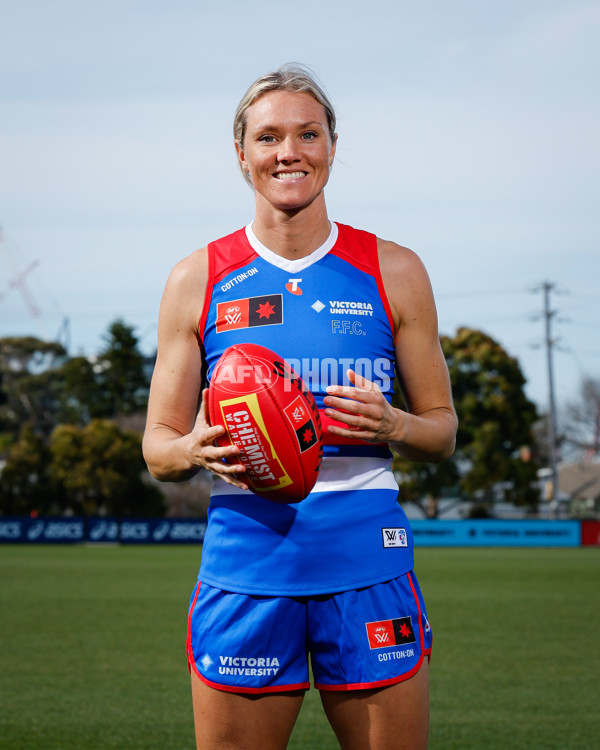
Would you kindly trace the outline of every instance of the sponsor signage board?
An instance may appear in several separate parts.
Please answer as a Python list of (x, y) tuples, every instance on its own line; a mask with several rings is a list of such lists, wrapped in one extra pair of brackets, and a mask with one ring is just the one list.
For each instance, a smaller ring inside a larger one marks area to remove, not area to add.
[(81, 543), (166, 544), (199, 543), (203, 541), (206, 528), (206, 521), (198, 519), (170, 519), (156, 518), (124, 519), (120, 521), (114, 518), (106, 517), (6, 517), (0, 517), (0, 543), (58, 543), (62, 544)]
[[(155, 518), (132, 518), (119, 520), (108, 517), (0, 517), (0, 543), (42, 543), (59, 544), (92, 543), (149, 544), (197, 544), (203, 541), (207, 522), (199, 519)], [(416, 546), (465, 546), (516, 547), (520, 546), (557, 547), (574, 547), (582, 545), (600, 545), (600, 521), (503, 521), (497, 520), (433, 521), (417, 520), (410, 522)], [(391, 545), (384, 536), (383, 546), (403, 546), (398, 543)], [(400, 531), (387, 529), (382, 532)]]
[(582, 546), (600, 546), (600, 521), (592, 520), (584, 520), (582, 523)]
[(480, 546), (503, 547), (535, 546), (546, 547), (572, 547), (581, 545), (581, 524), (577, 521), (495, 520), (434, 521), (420, 520), (411, 522), (415, 546)]

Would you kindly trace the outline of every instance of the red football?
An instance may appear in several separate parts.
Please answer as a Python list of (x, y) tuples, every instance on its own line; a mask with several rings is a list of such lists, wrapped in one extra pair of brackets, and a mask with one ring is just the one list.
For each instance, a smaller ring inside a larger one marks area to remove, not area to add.
[(311, 392), (294, 370), (276, 353), (262, 346), (246, 343), (233, 345), (224, 351), (214, 370), (209, 384), (208, 409), (211, 425), (224, 425), (226, 432), (216, 442), (221, 446), (236, 444), (241, 450), (234, 463), (242, 463), (248, 468), (244, 477), (255, 494), (278, 503), (297, 503), (308, 495), (316, 482), (322, 455), (322, 433), (318, 410)]

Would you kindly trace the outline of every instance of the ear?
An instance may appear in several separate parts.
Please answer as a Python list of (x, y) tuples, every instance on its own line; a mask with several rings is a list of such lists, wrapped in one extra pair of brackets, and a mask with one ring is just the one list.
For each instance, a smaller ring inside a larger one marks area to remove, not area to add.
[(239, 141), (236, 138), (235, 143), (235, 147), (237, 154), (240, 168), (244, 174), (249, 174), (249, 168), (247, 163), (245, 159), (245, 156), (243, 148)]
[(338, 136), (337, 132), (336, 134), (335, 132), (333, 142), (330, 149), (329, 160), (330, 164), (332, 165), (335, 157), (338, 137)]

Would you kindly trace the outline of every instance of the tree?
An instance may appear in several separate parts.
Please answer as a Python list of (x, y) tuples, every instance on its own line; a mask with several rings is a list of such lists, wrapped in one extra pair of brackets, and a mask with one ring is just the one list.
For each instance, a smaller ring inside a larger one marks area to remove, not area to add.
[(65, 507), (78, 513), (93, 514), (100, 512), (119, 517), (138, 515), (163, 515), (164, 509), (161, 492), (155, 487), (144, 482), (145, 465), (141, 454), (141, 437), (135, 433), (122, 431), (113, 423), (107, 420), (93, 420), (83, 428), (73, 425), (59, 425), (52, 433), (49, 444), (51, 457), (50, 474), (52, 481), (61, 488)]
[(106, 402), (103, 397), (102, 388), (99, 382), (94, 363), (88, 357), (78, 356), (67, 360), (55, 375), (60, 382), (62, 395), (58, 423), (85, 425), (92, 419), (111, 415), (107, 414)]
[(565, 434), (564, 441), (566, 446), (576, 459), (582, 460), (600, 457), (600, 380), (587, 377), (582, 380), (580, 387), (579, 398), (568, 403), (565, 410)]
[(24, 515), (32, 512), (47, 513), (57, 512), (60, 498), (50, 477), (50, 455), (46, 442), (43, 437), (34, 431), (32, 426), (28, 424), (22, 428), (19, 439), (11, 445), (7, 453), (5, 463), (0, 474), (0, 515)]
[(144, 370), (144, 361), (132, 328), (119, 319), (111, 325), (105, 338), (105, 345), (98, 358), (68, 357), (60, 344), (29, 337), (0, 339), (0, 448), (4, 461), (0, 466), (0, 513), (54, 512), (73, 511), (83, 513), (103, 511), (118, 515), (161, 515), (164, 511), (162, 494), (158, 488), (144, 482), (142, 478), (147, 472), (142, 456), (140, 434), (122, 429), (106, 418), (138, 419), (147, 401), (149, 380)]
[[(483, 332), (461, 327), (454, 337), (442, 336), (441, 343), (448, 365), (459, 424), (455, 455), (446, 462), (438, 465), (412, 463), (398, 457), (394, 461), (394, 469), (399, 477), (400, 498), (419, 502), (428, 517), (437, 517), (439, 501), (443, 491), (454, 487), (461, 497), (480, 500), (488, 504), (499, 498), (535, 509), (539, 499), (539, 493), (535, 485), (538, 466), (523, 449), (533, 444), (532, 428), (538, 418), (536, 407), (524, 394), (525, 380), (517, 360), (509, 355), (500, 344)], [(426, 506), (421, 500), (426, 497)]]
[(48, 433), (55, 424), (55, 408), (58, 395), (57, 385), (49, 374), (61, 363), (66, 355), (64, 348), (56, 342), (46, 342), (33, 337), (9, 337), (0, 339), (0, 435), (4, 435), (3, 443), (11, 442), (17, 438), (23, 424), (28, 423), (41, 433)]
[(118, 319), (111, 324), (105, 338), (106, 346), (100, 353), (95, 365), (96, 378), (100, 391), (100, 410), (104, 413), (96, 415), (109, 417), (122, 413), (132, 413), (145, 407), (148, 398), (149, 380), (144, 370), (144, 358), (139, 348), (138, 340), (134, 333), (134, 329)]

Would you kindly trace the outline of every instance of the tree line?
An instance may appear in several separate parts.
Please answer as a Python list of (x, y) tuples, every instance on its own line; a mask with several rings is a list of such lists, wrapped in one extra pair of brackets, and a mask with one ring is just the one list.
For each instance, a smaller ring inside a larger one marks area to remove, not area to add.
[[(141, 437), (153, 363), (146, 363), (133, 328), (118, 318), (109, 327), (96, 357), (69, 356), (60, 344), (31, 337), (0, 338), (0, 514), (67, 513), (90, 515), (99, 513), (116, 516), (159, 515), (166, 513), (165, 493), (149, 477), (141, 454)], [(399, 485), (399, 500), (416, 503), (427, 517), (436, 518), (443, 497), (472, 501), (472, 515), (485, 516), (492, 512), (494, 501), (505, 500), (534, 512), (540, 500), (538, 471), (546, 459), (540, 428), (543, 423), (534, 403), (524, 394), (525, 379), (518, 361), (491, 337), (480, 330), (460, 328), (455, 335), (440, 337), (449, 370), (459, 424), (455, 456), (441, 464), (412, 463), (395, 456), (393, 466)], [(595, 400), (595, 448), (597, 452), (600, 420), (600, 388), (597, 381), (586, 382), (586, 405)], [(585, 441), (585, 420), (590, 418), (590, 409), (572, 406), (573, 440)], [(401, 396), (397, 394), (394, 404), (403, 408)]]
[(146, 407), (150, 378), (133, 329), (120, 319), (109, 325), (102, 348), (96, 357), (68, 356), (62, 345), (32, 337), (0, 338), (0, 513), (7, 515), (66, 513), (89, 515), (101, 513), (117, 517), (164, 514), (165, 506), (162, 492), (148, 480), (141, 451), (141, 436), (139, 430), (122, 429), (118, 423), (128, 416), (143, 413)]

